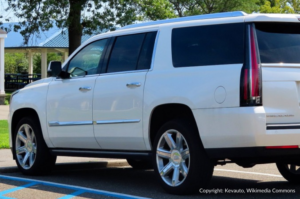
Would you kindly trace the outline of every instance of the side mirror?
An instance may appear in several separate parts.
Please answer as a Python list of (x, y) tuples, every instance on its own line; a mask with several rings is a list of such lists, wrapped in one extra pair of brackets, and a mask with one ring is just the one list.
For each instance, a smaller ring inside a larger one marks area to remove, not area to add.
[(55, 77), (59, 75), (62, 70), (62, 65), (60, 61), (51, 61), (48, 66), (48, 77)]
[(63, 78), (61, 79), (66, 79), (70, 78), (70, 73), (69, 73), (65, 71), (61, 71), (58, 75), (58, 77)]

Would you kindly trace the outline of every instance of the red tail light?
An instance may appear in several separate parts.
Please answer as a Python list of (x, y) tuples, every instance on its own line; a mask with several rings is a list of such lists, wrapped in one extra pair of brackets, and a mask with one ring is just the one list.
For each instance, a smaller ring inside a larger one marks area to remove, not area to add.
[(257, 106), (262, 105), (261, 98), (262, 97), (261, 92), (261, 76), (260, 61), (258, 53), (258, 48), (256, 40), (255, 28), (254, 24), (251, 24), (247, 26), (246, 49), (246, 56), (244, 65), (242, 70), (241, 79), (241, 106)]
[(298, 150), (299, 146), (297, 145), (292, 145), (288, 146), (267, 146), (266, 149), (293, 149), (297, 148)]

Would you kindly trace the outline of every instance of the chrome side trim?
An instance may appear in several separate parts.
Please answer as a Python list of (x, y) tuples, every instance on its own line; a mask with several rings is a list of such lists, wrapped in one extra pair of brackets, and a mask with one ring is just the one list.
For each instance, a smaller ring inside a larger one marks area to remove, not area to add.
[(126, 123), (136, 123), (140, 122), (140, 119), (133, 119), (131, 120), (106, 120), (96, 121), (96, 124), (111, 124)]
[(49, 124), (49, 127), (58, 126), (70, 126), (85, 125), (93, 125), (93, 121), (78, 121), (74, 122), (76, 121), (68, 122), (61, 122), (55, 121), (51, 121), (47, 124)]
[(300, 64), (294, 63), (264, 63), (260, 65), (263, 67), (275, 67), (275, 68), (279, 67), (294, 68), (300, 68)]
[(300, 129), (300, 123), (267, 123), (266, 128), (268, 130), (278, 130), (282, 129), (280, 130), (287, 129)]

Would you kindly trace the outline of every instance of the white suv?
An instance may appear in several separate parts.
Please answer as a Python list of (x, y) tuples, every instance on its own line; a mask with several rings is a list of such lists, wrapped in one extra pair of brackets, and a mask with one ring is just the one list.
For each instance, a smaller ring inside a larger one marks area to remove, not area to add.
[(133, 25), (111, 32), (94, 36), (79, 47), (62, 66), (56, 63), (61, 71), (57, 77), (50, 77), (30, 84), (12, 95), (10, 110), (10, 146), (20, 170), (25, 174), (33, 175), (48, 172), (55, 163), (56, 156), (69, 156), (126, 158), (132, 167), (143, 169), (152, 168), (166, 191), (176, 194), (191, 193), (208, 184), (212, 176), (214, 165), (232, 163), (245, 167), (250, 167), (262, 163), (277, 163), (278, 169), (288, 181), (300, 183), (299, 166), (300, 160), (300, 15), (258, 14), (248, 15), (242, 12), (230, 12), (159, 21)]

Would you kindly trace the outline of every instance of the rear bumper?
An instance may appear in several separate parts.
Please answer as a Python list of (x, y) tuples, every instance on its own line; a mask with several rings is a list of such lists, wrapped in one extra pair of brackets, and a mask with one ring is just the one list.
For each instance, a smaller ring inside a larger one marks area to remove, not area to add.
[(228, 148), (238, 148), (261, 147), (271, 146), (300, 145), (300, 129), (293, 126), (290, 128), (286, 127), (282, 128), (283, 124), (280, 126), (273, 124), (267, 124), (266, 119), (266, 113), (264, 107), (260, 106), (261, 107), (244, 107), (226, 108), (204, 109), (194, 109), (193, 112), (198, 128), (201, 140), (205, 149)]
[(216, 160), (229, 159), (235, 162), (244, 162), (257, 164), (260, 163), (266, 163), (281, 162), (294, 163), (292, 162), (299, 163), (300, 161), (300, 149), (267, 149), (264, 147), (245, 147), (243, 148), (222, 148), (206, 149), (206, 152), (208, 156), (212, 159)]

